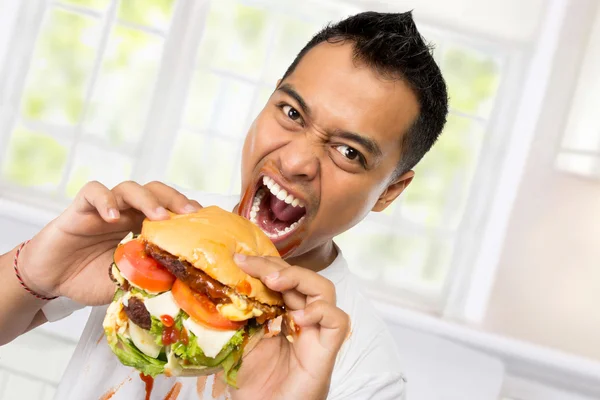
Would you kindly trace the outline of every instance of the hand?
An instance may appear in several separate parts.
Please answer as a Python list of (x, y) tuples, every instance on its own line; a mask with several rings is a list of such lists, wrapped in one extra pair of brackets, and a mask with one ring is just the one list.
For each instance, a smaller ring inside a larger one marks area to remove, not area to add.
[(230, 391), (235, 399), (326, 399), (336, 357), (350, 330), (350, 320), (348, 315), (336, 306), (336, 298), (335, 287), (332, 282), (312, 271), (298, 266), (291, 266), (282, 259), (269, 257), (267, 258), (244, 256), (237, 258), (238, 265), (249, 274), (258, 278), (268, 287), (283, 294), (283, 299), (295, 322), (302, 329), (291, 343), (282, 335), (263, 340), (244, 358), (238, 377), (239, 390)]
[(38, 233), (24, 249), (19, 259), (19, 269), (26, 284), (37, 293), (48, 296), (66, 296), (81, 304), (94, 305), (109, 303), (115, 291), (115, 285), (110, 279), (108, 273), (116, 246), (129, 232), (140, 232), (142, 220), (146, 217), (156, 220), (168, 218), (167, 208), (176, 213), (189, 213), (201, 208), (200, 204), (187, 198), (173, 188), (158, 182), (153, 182), (143, 186), (129, 180), (120, 184), (111, 190), (97, 182), (90, 182), (79, 192), (71, 205), (59, 216)]

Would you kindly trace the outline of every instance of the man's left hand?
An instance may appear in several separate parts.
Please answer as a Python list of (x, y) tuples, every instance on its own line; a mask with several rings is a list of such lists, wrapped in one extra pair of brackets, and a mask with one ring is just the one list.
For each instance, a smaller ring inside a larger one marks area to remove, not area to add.
[(282, 293), (286, 307), (300, 329), (300, 333), (291, 342), (281, 335), (260, 341), (256, 348), (245, 357), (238, 375), (239, 390), (231, 391), (234, 399), (326, 399), (336, 357), (350, 330), (350, 317), (336, 305), (336, 297), (335, 286), (331, 281), (308, 269), (290, 265), (282, 259), (273, 257), (257, 257), (236, 255), (236, 263), (250, 275), (260, 279), (268, 288)]

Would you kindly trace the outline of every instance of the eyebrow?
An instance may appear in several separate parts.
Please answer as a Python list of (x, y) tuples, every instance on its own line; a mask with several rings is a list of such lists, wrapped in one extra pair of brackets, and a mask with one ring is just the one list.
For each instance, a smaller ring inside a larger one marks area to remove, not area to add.
[(294, 99), (299, 105), (302, 110), (307, 116), (311, 117), (311, 112), (310, 108), (300, 94), (289, 84), (285, 83), (276, 89), (285, 93)]
[[(359, 144), (375, 157), (380, 157), (382, 153), (381, 149), (377, 143), (373, 140), (357, 133), (343, 130), (335, 130), (332, 135), (338, 137), (352, 141)], [(294, 99), (305, 114), (310, 117), (311, 116), (311, 112), (310, 108), (300, 94), (289, 84), (285, 83), (278, 87), (277, 89), (285, 93)]]
[(349, 140), (359, 144), (375, 157), (379, 157), (383, 154), (378, 144), (373, 140), (367, 137), (361, 135), (357, 133), (341, 130), (336, 130), (333, 132), (333, 136), (334, 136)]

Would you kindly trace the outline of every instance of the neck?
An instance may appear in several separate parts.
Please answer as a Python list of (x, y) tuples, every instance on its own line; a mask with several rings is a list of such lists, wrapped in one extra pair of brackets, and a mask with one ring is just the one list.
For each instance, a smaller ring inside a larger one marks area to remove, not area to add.
[(338, 252), (332, 240), (331, 240), (319, 246), (304, 253), (303, 254), (286, 258), (286, 262), (295, 265), (318, 272), (326, 268), (334, 261), (338, 254)]
[[(338, 253), (332, 239), (324, 244), (299, 255), (286, 258), (288, 263), (312, 270), (318, 272), (329, 266), (335, 259)], [(234, 208), (232, 212), (238, 213), (239, 203)]]

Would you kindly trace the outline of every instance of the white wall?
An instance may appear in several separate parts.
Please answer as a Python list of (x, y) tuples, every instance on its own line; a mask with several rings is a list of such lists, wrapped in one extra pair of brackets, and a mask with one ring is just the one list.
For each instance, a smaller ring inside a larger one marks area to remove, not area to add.
[(390, 9), (392, 6), (395, 11), (402, 10), (414, 10), (415, 19), (434, 22), (464, 31), (477, 33), (486, 36), (491, 36), (514, 42), (530, 42), (534, 39), (549, 2), (544, 0), (505, 0), (501, 1), (493, 0), (403, 0), (387, 1), (390, 5), (382, 6), (383, 1), (363, 0), (357, 1), (366, 4), (372, 9)]
[(559, 172), (553, 168), (555, 152), (562, 139), (586, 43), (585, 38), (590, 34), (596, 1), (576, 1), (566, 24), (546, 99), (536, 131), (536, 137), (511, 215), (497, 275), (484, 324), (486, 330), (526, 340), (599, 360), (600, 315), (597, 308), (600, 303), (600, 269), (597, 264), (600, 259), (600, 182), (582, 179)]

